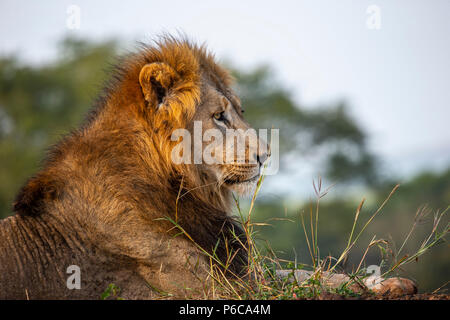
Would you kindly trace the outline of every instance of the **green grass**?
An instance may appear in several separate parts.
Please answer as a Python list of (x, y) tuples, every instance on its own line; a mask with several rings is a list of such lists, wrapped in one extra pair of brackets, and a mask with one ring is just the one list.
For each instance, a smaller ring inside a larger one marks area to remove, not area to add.
[(101, 293), (100, 299), (103, 300), (109, 299), (118, 300), (124, 300), (119, 296), (120, 294), (121, 289), (114, 284), (112, 283), (108, 285), (108, 286), (102, 294)]

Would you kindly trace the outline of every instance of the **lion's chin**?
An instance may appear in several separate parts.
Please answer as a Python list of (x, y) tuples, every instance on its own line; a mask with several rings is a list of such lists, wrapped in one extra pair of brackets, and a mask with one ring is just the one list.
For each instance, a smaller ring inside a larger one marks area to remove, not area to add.
[(257, 183), (259, 179), (259, 175), (248, 180), (237, 182), (226, 182), (225, 185), (231, 190), (240, 196), (247, 197), (249, 197), (253, 195), (256, 189)]

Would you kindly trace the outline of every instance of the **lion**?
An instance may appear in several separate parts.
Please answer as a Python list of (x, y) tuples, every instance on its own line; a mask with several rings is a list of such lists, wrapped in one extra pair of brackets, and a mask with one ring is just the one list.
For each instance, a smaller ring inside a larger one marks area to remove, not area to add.
[[(15, 214), (0, 222), (0, 299), (98, 299), (111, 283), (120, 288), (120, 296), (125, 299), (182, 298), (188, 297), (201, 298), (210, 297), (210, 266), (220, 261), (227, 261), (223, 272), (231, 277), (245, 277), (247, 264), (246, 235), (231, 215), (232, 193), (245, 194), (254, 189), (261, 175), (261, 168), (271, 153), (267, 143), (256, 137), (245, 147), (244, 161), (197, 163), (186, 157), (188, 150), (183, 149), (184, 162), (174, 163), (173, 150), (181, 141), (172, 137), (175, 130), (185, 130), (194, 134), (196, 121), (202, 124), (202, 133), (212, 129), (224, 132), (229, 129), (247, 130), (251, 128), (244, 118), (240, 100), (232, 89), (232, 77), (205, 48), (187, 40), (166, 36), (121, 59), (83, 124), (51, 148), (40, 171), (28, 180), (19, 192), (13, 205)], [(193, 145), (191, 158), (212, 144), (212, 140), (199, 147)], [(218, 159), (223, 144), (215, 144), (210, 155)]]

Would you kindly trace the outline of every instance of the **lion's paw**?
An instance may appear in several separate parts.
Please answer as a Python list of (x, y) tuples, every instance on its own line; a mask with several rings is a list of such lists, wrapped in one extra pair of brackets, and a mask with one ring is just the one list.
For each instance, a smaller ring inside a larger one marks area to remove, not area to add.
[(409, 295), (417, 293), (417, 285), (411, 280), (404, 278), (395, 277), (397, 278), (389, 278), (384, 280), (379, 283), (368, 287), (374, 292), (379, 295), (389, 294), (393, 296), (398, 296)]

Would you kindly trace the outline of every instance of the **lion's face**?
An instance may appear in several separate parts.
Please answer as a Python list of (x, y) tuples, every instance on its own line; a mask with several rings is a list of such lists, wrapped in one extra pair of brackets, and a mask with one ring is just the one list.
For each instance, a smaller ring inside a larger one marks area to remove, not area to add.
[[(172, 126), (173, 132), (169, 133), (171, 142), (171, 163), (175, 166), (182, 164), (196, 167), (205, 180), (236, 192), (242, 195), (251, 193), (258, 181), (264, 163), (268, 157), (268, 150), (267, 143), (258, 137), (257, 133), (244, 119), (240, 101), (230, 88), (230, 83), (228, 73), (215, 64), (211, 58), (204, 58), (203, 65), (210, 64), (207, 71), (195, 64), (189, 68), (185, 67), (193, 60), (186, 61), (173, 65), (158, 62), (145, 65), (140, 72), (139, 79), (144, 97), (154, 114), (152, 126), (163, 127), (169, 123), (176, 124)], [(177, 144), (181, 139), (183, 143)], [(184, 53), (190, 53), (189, 49)]]
[(197, 164), (202, 172), (212, 174), (219, 184), (241, 195), (248, 195), (252, 193), (260, 177), (264, 163), (268, 157), (268, 148), (266, 142), (258, 137), (257, 132), (243, 119), (243, 110), (239, 100), (233, 92), (227, 91), (226, 95), (212, 86), (208, 85), (202, 95), (202, 101), (197, 108), (189, 129), (193, 134), (195, 140), (196, 136), (195, 130), (199, 130), (200, 122), (203, 142), (200, 146), (194, 143), (192, 147), (194, 156), (201, 153), (202, 157), (201, 163)]

